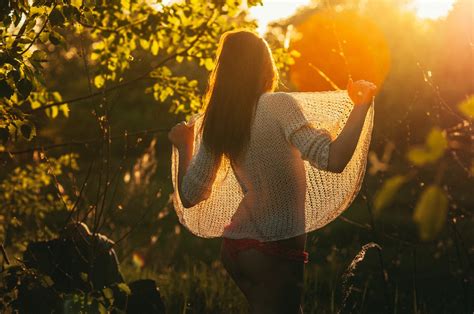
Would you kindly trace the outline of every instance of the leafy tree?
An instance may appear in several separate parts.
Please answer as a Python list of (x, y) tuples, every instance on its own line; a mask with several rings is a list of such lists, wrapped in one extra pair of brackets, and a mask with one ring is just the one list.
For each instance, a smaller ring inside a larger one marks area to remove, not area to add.
[[(169, 98), (173, 99), (171, 111), (188, 113), (199, 109), (201, 105), (197, 82), (185, 76), (178, 76), (169, 65), (185, 62), (194, 62), (208, 70), (212, 69), (217, 40), (224, 31), (238, 27), (256, 27), (253, 21), (246, 22), (241, 0), (213, 1), (202, 1), (192, 0), (165, 4), (161, 2), (116, 0), (111, 1), (47, 0), (41, 1), (8, 1), (0, 12), (1, 34), (2, 38), (0, 56), (2, 66), (0, 74), (0, 112), (0, 134), (3, 144), (22, 138), (29, 140), (36, 135), (35, 125), (31, 120), (31, 115), (36, 112), (44, 111), (53, 119), (60, 113), (68, 115), (70, 105), (81, 100), (104, 95), (111, 91), (126, 87), (141, 80), (150, 81), (146, 91), (151, 92), (156, 100), (162, 102)], [(92, 53), (84, 56), (84, 64), (87, 70), (93, 67), (94, 71), (88, 72), (89, 94), (65, 100), (59, 92), (49, 88), (42, 75), (50, 63), (50, 51), (69, 48), (71, 37), (86, 37), (92, 44)], [(140, 51), (152, 55), (156, 60), (144, 73), (125, 81), (123, 75)], [(258, 5), (261, 1), (248, 1), (248, 6)]]

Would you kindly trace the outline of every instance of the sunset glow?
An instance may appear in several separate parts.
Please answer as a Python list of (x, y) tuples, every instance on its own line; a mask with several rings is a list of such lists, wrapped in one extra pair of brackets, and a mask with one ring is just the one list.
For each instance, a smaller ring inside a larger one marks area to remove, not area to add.
[[(263, 0), (263, 6), (257, 6), (250, 8), (250, 15), (257, 20), (259, 24), (258, 31), (261, 35), (265, 32), (267, 25), (271, 22), (291, 16), (300, 8), (311, 3), (311, 0)], [(408, 8), (415, 11), (418, 17), (423, 18), (434, 19), (442, 17), (448, 14), (456, 0), (413, 0), (412, 4), (408, 4)]]
[(415, 0), (413, 4), (412, 3), (412, 8), (415, 10), (418, 17), (423, 18), (436, 19), (447, 15), (452, 8), (452, 7), (456, 0)]
[(295, 13), (301, 6), (307, 5), (311, 1), (307, 0), (263, 0), (263, 6), (257, 6), (250, 8), (250, 16), (254, 18), (258, 21), (258, 32), (262, 35), (265, 31), (267, 26), (270, 22), (289, 17)]

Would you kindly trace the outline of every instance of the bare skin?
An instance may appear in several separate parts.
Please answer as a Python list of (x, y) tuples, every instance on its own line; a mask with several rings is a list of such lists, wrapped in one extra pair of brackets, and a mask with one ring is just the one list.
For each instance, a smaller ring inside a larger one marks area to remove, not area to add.
[[(225, 268), (247, 299), (250, 307), (250, 313), (257, 313), (261, 314), (270, 313), (275, 314), (282, 313), (303, 313), (301, 305), (303, 290), (304, 263), (285, 259), (280, 257), (265, 254), (255, 249), (250, 249), (239, 252), (236, 258), (232, 258), (229, 253), (224, 244), (221, 249), (221, 259)], [(297, 237), (279, 241), (275, 241), (285, 247), (300, 250), (305, 250), (306, 233)]]
[[(304, 263), (287, 260), (283, 258), (268, 255), (254, 249), (245, 250), (239, 253), (235, 259), (231, 258), (224, 245), (221, 251), (221, 258), (225, 268), (248, 300), (251, 313), (263, 314), (268, 313), (302, 313), (301, 302), (303, 291), (303, 285)], [(365, 119), (368, 110), (375, 94), (376, 86), (372, 83), (363, 80), (354, 82), (350, 80), (347, 87), (348, 94), (355, 105), (341, 133), (330, 145), (328, 165), (327, 170), (333, 172), (342, 172), (354, 153)], [(178, 148), (179, 153), (178, 186), (178, 192), (181, 196), (181, 183), (193, 154), (193, 147), (194, 127), (182, 122), (171, 129), (168, 135), (169, 140)], [(278, 241), (282, 245), (292, 249), (305, 250), (306, 233), (294, 238)], [(196, 205), (189, 202), (181, 197), (183, 206), (187, 208)]]

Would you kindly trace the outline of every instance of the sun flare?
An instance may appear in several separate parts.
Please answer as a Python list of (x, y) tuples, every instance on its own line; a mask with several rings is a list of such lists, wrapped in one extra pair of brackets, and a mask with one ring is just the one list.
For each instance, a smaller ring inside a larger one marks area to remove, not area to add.
[[(250, 8), (250, 15), (257, 20), (259, 24), (258, 31), (261, 35), (265, 32), (267, 26), (270, 22), (291, 16), (301, 7), (310, 4), (312, 0), (263, 0), (263, 6), (257, 6)], [(408, 8), (414, 11), (419, 18), (437, 19), (447, 15), (452, 8), (456, 0), (412, 0), (412, 2), (408, 4)], [(371, 1), (378, 1), (376, 0), (368, 0)]]
[(413, 8), (416, 12), (417, 16), (421, 18), (436, 19), (447, 15), (452, 8), (456, 0), (415, 0), (412, 5)]
[(266, 31), (266, 27), (270, 22), (288, 17), (292, 15), (302, 6), (309, 4), (312, 1), (308, 0), (263, 0), (263, 6), (254, 6), (249, 9), (251, 17), (255, 18), (258, 22), (258, 27), (257, 31), (262, 34)]

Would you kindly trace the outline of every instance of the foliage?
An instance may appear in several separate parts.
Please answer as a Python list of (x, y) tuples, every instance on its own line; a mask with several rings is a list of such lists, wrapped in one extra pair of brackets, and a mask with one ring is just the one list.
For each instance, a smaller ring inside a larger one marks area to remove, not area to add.
[(445, 152), (448, 147), (446, 136), (443, 131), (437, 128), (433, 128), (428, 135), (425, 142), (424, 146), (411, 148), (408, 152), (407, 157), (413, 164), (418, 166), (422, 166), (426, 164), (435, 162), (440, 159)]
[(470, 119), (474, 119), (474, 95), (472, 95), (458, 105), (459, 110), (468, 118)]
[[(439, 186), (441, 183), (441, 176), (444, 170), (444, 166), (439, 162), (449, 148), (448, 141), (445, 132), (434, 126), (427, 136), (424, 145), (412, 147), (407, 154), (407, 159), (414, 165), (420, 167), (432, 164), (438, 168), (438, 176), (434, 179), (435, 184), (428, 186), (419, 197), (414, 210), (413, 219), (419, 226), (419, 233), (422, 240), (433, 240), (436, 235), (441, 231), (445, 223), (448, 210), (448, 198), (445, 191)], [(385, 181), (382, 187), (377, 192), (374, 199), (374, 206), (377, 214), (382, 209), (389, 206), (393, 201), (399, 189), (404, 184), (414, 177), (414, 173), (405, 175), (396, 175)], [(469, 118), (469, 99), (457, 105), (459, 109)]]
[[(207, 1), (174, 1), (149, 5), (150, 1), (8, 1), (1, 7), (0, 90), (0, 126), (0, 183), (18, 195), (0, 209), (6, 249), (17, 253), (28, 238), (47, 238), (63, 225), (69, 216), (91, 222), (105, 233), (117, 243), (115, 247), (126, 275), (141, 278), (155, 275), (170, 312), (197, 311), (239, 313), (243, 311), (244, 298), (217, 261), (219, 247), (214, 240), (194, 238), (179, 226), (170, 202), (168, 127), (192, 111), (199, 110), (208, 72), (212, 67), (217, 40), (223, 31), (236, 27), (253, 27), (234, 1), (213, 1), (211, 6), (204, 5)], [(393, 312), (470, 312), (469, 268), (472, 258), (468, 242), (473, 240), (471, 180), (474, 174), (472, 149), (472, 81), (466, 80), (472, 68), (471, 43), (463, 34), (473, 23), (468, 14), (471, 0), (460, 0), (448, 17), (436, 21), (420, 20), (402, 6), (409, 1), (314, 0), (322, 7), (329, 5), (342, 16), (357, 17), (350, 20), (328, 20), (324, 29), (308, 25), (316, 38), (305, 43), (308, 50), (315, 49), (313, 64), (321, 66), (341, 88), (347, 80), (346, 61), (354, 78), (384, 79), (388, 65), (389, 71), (377, 97), (372, 154), (381, 165), (375, 175), (365, 176), (367, 187), (337, 222), (309, 235), (307, 247), (311, 261), (306, 265), (305, 312), (336, 312), (345, 292), (351, 293), (346, 307), (363, 312), (378, 312), (393, 304)], [(288, 34), (284, 21), (266, 33), (284, 79), (288, 68), (297, 64), (310, 73), (305, 79), (327, 89), (327, 83), (314, 68), (308, 69), (304, 63), (308, 58), (304, 50), (288, 52), (288, 39), (297, 40)], [(341, 290), (341, 274), (363, 245), (375, 241), (383, 250), (370, 251), (354, 273), (346, 292)], [(79, 170), (65, 163), (56, 179), (48, 174), (46, 164), (56, 162), (62, 157), (41, 159), (38, 150), (51, 157), (75, 152)], [(77, 293), (65, 297), (84, 310), (96, 295)], [(20, 227), (11, 222), (12, 210), (17, 210), (16, 199), (25, 214)], [(308, 9), (289, 21), (294, 25), (319, 11), (319, 7)], [(379, 69), (370, 57), (389, 57), (390, 63), (382, 62)], [(364, 201), (373, 202), (376, 219), (372, 219)], [(69, 189), (69, 181), (83, 184), (81, 189)], [(433, 282), (441, 281), (449, 289), (440, 291)], [(292, 89), (295, 72), (290, 75), (287, 86)], [(380, 50), (368, 46), (367, 42), (381, 44)], [(325, 12), (316, 21), (333, 16)], [(373, 200), (368, 192), (378, 189)], [(334, 38), (334, 23), (340, 39)], [(28, 181), (24, 194), (19, 188)], [(390, 144), (394, 146), (393, 151), (384, 149)], [(250, 6), (261, 1), (247, 1)], [(32, 204), (28, 208), (21, 198)], [(15, 171), (21, 172), (14, 181)], [(361, 21), (357, 25), (346, 21)]]
[[(131, 293), (129, 286), (124, 283), (113, 284), (102, 289), (86, 292), (82, 291), (64, 292), (55, 289), (55, 282), (47, 275), (45, 275), (35, 269), (22, 266), (11, 266), (0, 271), (0, 311), (4, 312), (27, 312), (32, 310), (30, 304), (26, 302), (23, 298), (27, 299), (30, 294), (43, 297), (46, 302), (43, 309), (35, 309), (39, 311), (54, 308), (60, 312), (73, 313), (98, 313), (102, 314), (114, 312), (123, 312), (126, 307), (126, 303), (127, 298)], [(87, 275), (83, 279), (87, 281)]]
[(374, 205), (375, 213), (378, 214), (381, 210), (389, 205), (393, 200), (397, 192), (400, 188), (407, 180), (406, 176), (399, 175), (395, 175), (384, 182), (380, 190), (378, 190), (374, 197)]
[[(31, 120), (31, 113), (45, 110), (52, 119), (61, 111), (68, 116), (68, 105), (79, 99), (63, 100), (60, 93), (49, 89), (42, 75), (51, 62), (49, 51), (62, 48), (66, 53), (72, 49), (70, 39), (86, 37), (92, 44), (92, 53), (82, 55), (89, 79), (90, 88), (89, 95), (77, 97), (81, 100), (94, 97), (142, 80), (148, 80), (151, 84), (147, 91), (152, 92), (157, 101), (163, 102), (169, 97), (173, 99), (172, 112), (192, 112), (200, 107), (200, 92), (195, 81), (188, 76), (179, 76), (165, 64), (187, 62), (194, 62), (209, 71), (213, 66), (213, 60), (218, 38), (224, 31), (238, 27), (255, 27), (255, 23), (243, 21), (240, 0), (206, 2), (194, 0), (181, 2), (177, 1), (167, 5), (160, 2), (153, 4), (146, 0), (132, 1), (121, 0), (105, 1), (51, 0), (28, 2), (9, 1), (0, 16), (2, 38), (0, 56), (2, 67), (0, 73), (0, 109), (2, 114), (0, 120), (0, 135), (4, 145), (9, 139), (15, 141), (19, 136), (30, 140), (35, 134), (35, 127)], [(144, 52), (151, 55), (155, 59), (147, 71), (128, 81), (124, 81), (123, 74), (130, 69), (135, 57)], [(248, 5), (256, 5), (261, 1), (252, 1)], [(83, 46), (76, 49), (85, 51)], [(283, 56), (285, 51), (278, 51)], [(92, 92), (92, 86), (97, 90)]]
[(419, 226), (420, 232), (420, 237), (425, 240), (430, 240), (434, 238), (444, 226), (446, 220), (448, 208), (448, 199), (444, 190), (435, 185), (431, 185), (424, 190), (419, 198), (415, 208), (413, 218)]
[(0, 203), (2, 207), (0, 214), (0, 242), (12, 247), (16, 253), (25, 249), (27, 241), (47, 239), (54, 235), (58, 227), (51, 223), (48, 217), (55, 213), (68, 212), (73, 206), (73, 201), (68, 197), (58, 179), (66, 173), (79, 170), (77, 162), (78, 155), (74, 154), (69, 154), (56, 158), (43, 158), (34, 163), (13, 169), (4, 180), (0, 182)]

